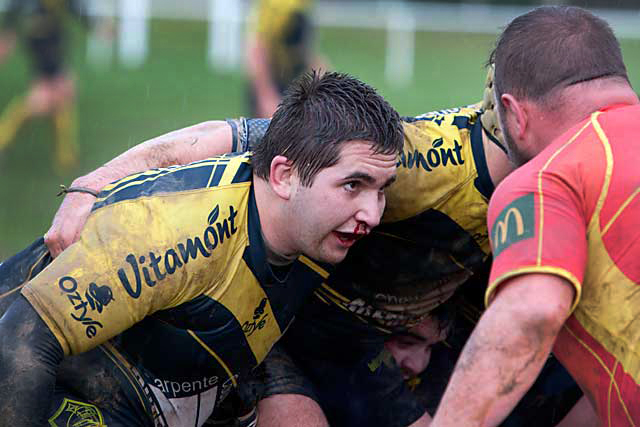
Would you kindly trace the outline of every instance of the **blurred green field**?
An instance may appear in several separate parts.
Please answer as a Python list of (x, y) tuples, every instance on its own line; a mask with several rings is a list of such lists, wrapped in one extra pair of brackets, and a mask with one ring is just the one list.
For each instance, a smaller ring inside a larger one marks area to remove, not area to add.
[[(245, 77), (241, 74), (222, 74), (211, 71), (206, 62), (207, 27), (204, 23), (156, 20), (152, 22), (150, 40), (150, 55), (143, 67), (132, 70), (124, 68), (115, 63), (103, 71), (86, 64), (85, 34), (79, 29), (74, 29), (72, 62), (78, 80), (79, 138), (81, 149), (81, 163), (76, 169), (58, 175), (52, 166), (53, 144), (51, 125), (48, 120), (31, 121), (20, 132), (16, 142), (0, 155), (0, 260), (11, 255), (45, 232), (60, 201), (56, 196), (59, 184), (69, 184), (74, 177), (86, 173), (139, 142), (171, 130), (209, 119), (233, 117), (245, 114)], [(416, 41), (415, 81), (407, 88), (394, 88), (386, 84), (384, 79), (385, 35), (382, 31), (366, 30), (318, 29), (318, 47), (335, 69), (356, 75), (379, 89), (402, 115), (413, 115), (432, 110), (470, 103), (480, 99), (484, 77), (483, 64), (494, 40), (493, 35), (418, 33)], [(29, 72), (28, 62), (21, 48), (0, 70), (0, 105), (3, 109), (11, 98), (23, 92), (27, 87)], [(640, 87), (640, 40), (623, 41), (623, 48), (634, 87)]]

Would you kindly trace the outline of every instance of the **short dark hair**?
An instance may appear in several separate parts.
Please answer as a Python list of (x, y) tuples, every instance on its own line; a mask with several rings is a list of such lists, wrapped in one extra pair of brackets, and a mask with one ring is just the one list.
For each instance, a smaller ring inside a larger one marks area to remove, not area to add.
[(495, 89), (498, 100), (503, 93), (510, 93), (515, 96), (540, 101), (556, 89), (562, 89), (575, 84), (605, 77), (620, 77), (628, 81), (627, 72), (623, 60), (619, 43), (607, 22), (584, 9), (570, 6), (541, 6), (512, 20), (499, 37), (490, 58), (490, 63), (495, 64)]
[(349, 75), (336, 72), (328, 72), (322, 75), (314, 70), (304, 74), (289, 87), (273, 117), (261, 143), (255, 148), (252, 160), (255, 175), (266, 180), (269, 176), (271, 162), (275, 156), (280, 155), (287, 157), (299, 175), (302, 185), (310, 186), (318, 172), (337, 163), (343, 143), (355, 140), (364, 140), (372, 143), (374, 153), (393, 154), (399, 153), (403, 145), (403, 133), (401, 120), (397, 112), (372, 87)]

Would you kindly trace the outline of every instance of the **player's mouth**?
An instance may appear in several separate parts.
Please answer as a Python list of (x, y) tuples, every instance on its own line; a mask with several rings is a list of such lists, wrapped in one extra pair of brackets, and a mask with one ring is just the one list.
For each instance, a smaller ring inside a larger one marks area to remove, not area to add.
[(345, 232), (335, 231), (333, 233), (337, 238), (341, 245), (347, 248), (351, 247), (355, 242), (363, 236), (363, 234), (358, 234)]

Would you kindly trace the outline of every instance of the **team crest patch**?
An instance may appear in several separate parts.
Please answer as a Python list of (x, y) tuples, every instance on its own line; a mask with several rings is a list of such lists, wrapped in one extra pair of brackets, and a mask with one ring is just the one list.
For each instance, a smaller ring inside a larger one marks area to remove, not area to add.
[(104, 421), (101, 413), (97, 407), (91, 404), (86, 403), (64, 398), (64, 400), (56, 412), (49, 420), (49, 425), (53, 427), (107, 427)]
[(534, 207), (534, 194), (530, 193), (515, 200), (505, 207), (496, 219), (491, 231), (491, 237), (493, 256), (497, 257), (501, 252), (512, 244), (534, 236), (534, 220), (535, 216)]

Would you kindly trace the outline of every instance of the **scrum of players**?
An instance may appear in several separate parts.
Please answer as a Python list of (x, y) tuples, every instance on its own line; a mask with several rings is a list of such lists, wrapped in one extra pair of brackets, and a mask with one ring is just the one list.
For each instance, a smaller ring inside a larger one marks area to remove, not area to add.
[[(638, 98), (630, 85), (618, 42), (606, 21), (579, 7), (543, 6), (517, 17), (504, 28), (492, 53), (482, 102), (403, 119), (368, 85), (341, 73), (303, 73), (280, 98), (272, 118), (205, 122), (146, 141), (72, 183), (47, 235), (0, 265), (0, 351), (2, 426), (77, 423), (117, 426), (227, 425), (232, 426), (441, 426), (478, 425), (623, 426), (640, 424), (640, 361), (635, 287), (638, 283), (640, 180), (632, 161), (640, 157)], [(318, 124), (303, 119), (318, 110)]]

